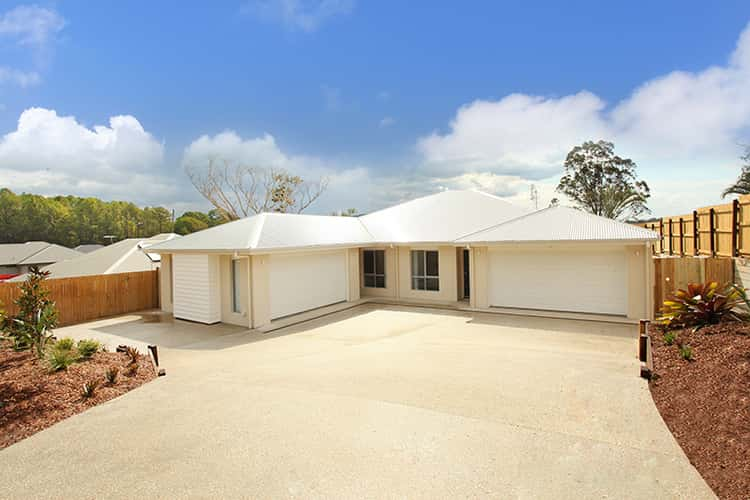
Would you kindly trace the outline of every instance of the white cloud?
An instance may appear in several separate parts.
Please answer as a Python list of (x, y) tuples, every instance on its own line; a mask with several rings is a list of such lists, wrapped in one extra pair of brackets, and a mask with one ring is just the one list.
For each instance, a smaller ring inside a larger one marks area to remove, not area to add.
[[(516, 176), (526, 180), (550, 178), (561, 172), (565, 155), (571, 147), (585, 140), (607, 139), (615, 142), (618, 152), (633, 159), (639, 164), (641, 176), (653, 184), (651, 207), (657, 212), (688, 209), (691, 205), (718, 201), (721, 187), (731, 183), (739, 172), (740, 145), (750, 141), (750, 26), (740, 35), (736, 48), (726, 64), (694, 73), (677, 71), (646, 82), (621, 101), (609, 106), (599, 97), (587, 91), (560, 97), (547, 97), (513, 94), (494, 101), (478, 100), (461, 107), (445, 133), (435, 132), (418, 140), (417, 149), (423, 160), (422, 171), (436, 175), (480, 175), (487, 173)], [(682, 196), (676, 200), (669, 191), (669, 179), (682, 178)], [(709, 194), (703, 181), (709, 171), (717, 186)]]
[(22, 87), (38, 84), (41, 80), (39, 72), (46, 64), (50, 54), (50, 46), (55, 37), (65, 27), (65, 20), (54, 10), (31, 5), (20, 5), (0, 15), (0, 41), (8, 41), (22, 47), (23, 57), (29, 56), (33, 66), (34, 70), (23, 70), (6, 65), (0, 66), (0, 84), (7, 83), (13, 83)]
[(17, 40), (19, 44), (40, 47), (48, 43), (65, 25), (65, 21), (56, 11), (34, 5), (20, 5), (0, 16), (0, 35), (8, 36)]
[(253, 0), (244, 6), (243, 11), (253, 13), (267, 20), (281, 22), (287, 29), (303, 31), (309, 33), (318, 29), (322, 23), (336, 16), (349, 14), (354, 9), (354, 0)]
[(40, 75), (34, 71), (27, 72), (4, 66), (0, 66), (0, 84), (6, 83), (8, 82), (16, 84), (21, 87), (26, 87), (40, 83)]
[(395, 124), (396, 120), (393, 117), (387, 116), (380, 120), (379, 125), (380, 128), (384, 128), (389, 127)]
[(89, 195), (152, 203), (170, 199), (176, 193), (174, 183), (160, 174), (163, 163), (164, 147), (132, 116), (115, 116), (110, 118), (108, 126), (85, 127), (72, 116), (60, 116), (53, 110), (41, 108), (29, 108), (20, 115), (16, 129), (0, 138), (0, 184), (16, 191), (26, 191), (44, 194), (68, 194)]

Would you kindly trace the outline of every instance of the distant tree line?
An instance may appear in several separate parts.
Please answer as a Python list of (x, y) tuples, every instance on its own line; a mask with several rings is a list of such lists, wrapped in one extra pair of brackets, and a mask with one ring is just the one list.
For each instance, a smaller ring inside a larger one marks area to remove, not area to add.
[(17, 243), (36, 240), (59, 244), (70, 247), (92, 243), (105, 244), (127, 238), (144, 238), (166, 232), (175, 232), (187, 234), (225, 221), (213, 210), (207, 214), (199, 212), (187, 212), (174, 221), (171, 211), (163, 207), (149, 207), (141, 208), (132, 203), (120, 201), (105, 201), (90, 197), (62, 196), (48, 197), (31, 194), (17, 194), (3, 187), (0, 191), (0, 243)]

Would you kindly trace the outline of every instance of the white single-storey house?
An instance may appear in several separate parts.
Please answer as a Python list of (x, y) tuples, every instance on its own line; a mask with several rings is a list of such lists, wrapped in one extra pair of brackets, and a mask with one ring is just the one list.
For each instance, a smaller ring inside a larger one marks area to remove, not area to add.
[(498, 197), (476, 191), (444, 191), (359, 217), (264, 213), (158, 244), (148, 250), (162, 255), (161, 308), (179, 318), (208, 324), (223, 322), (264, 329), (275, 321), (335, 304), (375, 299), (393, 302), (445, 305), (484, 311), (540, 311), (584, 313), (605, 317), (635, 320), (652, 317), (652, 276), (650, 242), (658, 238), (655, 232), (566, 207), (552, 207), (528, 213)]

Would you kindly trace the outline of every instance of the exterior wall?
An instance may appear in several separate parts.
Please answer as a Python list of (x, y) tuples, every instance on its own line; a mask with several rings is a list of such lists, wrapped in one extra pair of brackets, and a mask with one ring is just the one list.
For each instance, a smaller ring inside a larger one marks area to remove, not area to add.
[[(404, 246), (397, 248), (398, 260), (397, 280), (398, 284), (397, 298), (413, 299), (437, 302), (454, 302), (458, 301), (457, 284), (456, 246), (418, 246), (410, 247)], [(439, 291), (411, 290), (411, 250), (438, 250), (439, 282)]]
[(173, 308), (175, 317), (209, 324), (221, 322), (219, 262), (219, 255), (195, 254), (175, 254), (172, 259), (174, 277)]
[[(358, 250), (358, 260), (359, 264), (358, 275), (360, 282), (360, 295), (363, 297), (381, 297), (396, 298), (398, 295), (398, 256), (396, 247), (378, 246), (380, 247), (368, 247)], [(362, 278), (364, 270), (363, 250), (384, 250), (385, 266), (385, 288), (376, 288), (364, 287), (364, 281)]]
[(232, 287), (231, 270), (233, 259), (231, 255), (222, 255), (220, 258), (220, 284), (221, 310), (221, 322), (243, 326), (250, 326), (249, 276), (248, 257), (239, 257), (239, 278), (240, 301), (239, 305), (240, 312), (237, 313), (232, 310), (232, 295), (233, 291)]
[(18, 266), (12, 265), (9, 265), (5, 266), (0, 266), (0, 274), (21, 274), (22, 272), (20, 271)]
[(488, 247), (472, 247), (470, 258), (470, 306), (476, 308), (489, 308), (489, 284), (488, 280), (489, 272), (488, 251)]
[(645, 245), (634, 245), (625, 247), (628, 270), (628, 280), (627, 284), (628, 290), (628, 308), (627, 317), (630, 319), (648, 319), (652, 317), (650, 291), (653, 283), (650, 277), (652, 272), (653, 265), (651, 261), (650, 253)]
[(361, 295), (360, 288), (360, 253), (358, 248), (351, 248), (347, 250), (347, 301), (351, 302), (359, 300)]
[(161, 267), (159, 273), (160, 299), (160, 306), (162, 311), (167, 312), (173, 312), (173, 284), (172, 261), (172, 255), (168, 254), (161, 255)]
[(269, 254), (262, 255), (254, 255), (250, 257), (251, 303), (251, 324), (253, 328), (259, 328), (266, 325), (271, 321), (269, 288)]

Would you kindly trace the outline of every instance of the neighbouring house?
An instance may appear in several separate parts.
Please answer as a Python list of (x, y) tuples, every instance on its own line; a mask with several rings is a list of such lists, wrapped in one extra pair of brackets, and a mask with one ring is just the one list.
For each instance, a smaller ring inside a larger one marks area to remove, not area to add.
[(162, 254), (161, 305), (177, 318), (210, 324), (223, 322), (263, 329), (282, 318), (313, 310), (326, 311), (330, 305), (376, 298), (392, 302), (438, 304), (483, 311), (545, 311), (584, 313), (606, 318), (638, 319), (652, 316), (651, 286), (652, 278), (650, 242), (658, 238), (654, 232), (566, 207), (552, 207), (528, 213), (498, 197), (476, 191), (444, 191), (359, 217), (264, 213), (208, 229), (151, 247), (150, 251)]
[[(173, 233), (163, 233), (147, 239), (132, 238), (122, 240), (88, 253), (78, 254), (77, 257), (46, 266), (41, 269), (50, 272), (50, 278), (64, 278), (155, 270), (159, 267), (161, 258), (159, 254), (147, 252), (151, 246), (181, 237)], [(27, 278), (24, 274), (7, 281), (22, 281)]]
[(83, 244), (75, 247), (74, 249), (79, 252), (84, 253), (90, 253), (105, 247), (101, 244)]
[(0, 275), (7, 276), (5, 277), (26, 273), (30, 267), (35, 266), (42, 267), (54, 263), (77, 257), (82, 254), (70, 248), (59, 245), (41, 241), (32, 241), (27, 243), (0, 244)]

